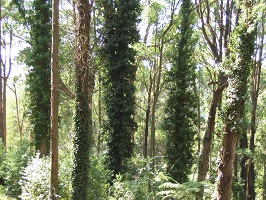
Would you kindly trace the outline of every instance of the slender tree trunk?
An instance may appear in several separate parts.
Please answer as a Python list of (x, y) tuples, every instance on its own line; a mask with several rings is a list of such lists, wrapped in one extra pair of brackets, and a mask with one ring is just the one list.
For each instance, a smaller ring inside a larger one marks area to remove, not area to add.
[(6, 146), (5, 139), (3, 124), (3, 70), (2, 53), (2, 0), (0, 0), (0, 138), (1, 138), (4, 145), (5, 146)]
[[(201, 111), (200, 107), (201, 109), (200, 98), (200, 89), (201, 91), (200, 80), (199, 82), (198, 87), (198, 91), (197, 93), (196, 83), (194, 83), (194, 88), (195, 94), (197, 97), (197, 132), (198, 146), (197, 150), (199, 156), (200, 155), (201, 145)], [(199, 80), (200, 78), (200, 70), (198, 73), (199, 75)]]
[[(153, 69), (155, 69), (155, 71), (157, 67), (158, 70), (157, 74), (157, 77), (154, 77), (153, 84), (153, 99), (152, 104), (151, 123), (151, 129), (150, 148), (150, 156), (152, 159), (151, 167), (153, 171), (154, 170), (155, 160), (154, 161), (155, 153), (155, 132), (156, 116), (156, 112), (158, 100), (161, 90), (162, 85), (161, 82), (161, 77), (163, 65), (163, 58), (165, 38), (167, 34), (171, 28), (173, 24), (174, 13), (176, 8), (176, 1), (173, 1), (171, 7), (171, 16), (170, 21), (168, 25), (163, 32), (159, 43), (158, 45), (159, 47), (159, 51), (158, 66)], [(158, 62), (155, 62), (155, 66), (156, 64)], [(157, 44), (154, 45), (157, 46)]]
[(3, 72), (3, 104), (2, 110), (3, 116), (3, 128), (4, 140), (4, 144), (6, 144), (6, 137), (7, 133), (6, 126), (6, 95), (7, 85), (7, 81), (11, 72), (11, 60), (12, 44), (12, 30), (10, 30), (9, 51), (9, 59), (8, 63), (9, 63), (8, 71), (7, 72), (6, 64), (4, 64), (3, 69), (4, 69)]
[(102, 141), (101, 143), (101, 138), (102, 122), (102, 90), (101, 73), (99, 69), (98, 73), (99, 75), (98, 80), (99, 78), (98, 82), (99, 86), (98, 95), (98, 119), (99, 127), (97, 139), (97, 151), (98, 155), (100, 155), (101, 145)]
[(51, 50), (52, 48), (51, 57), (51, 121), (50, 138), (51, 146), (50, 144), (51, 150), (51, 173), (50, 192), (51, 198), (52, 200), (56, 200), (57, 199), (56, 195), (58, 194), (58, 116), (59, 94), (59, 71), (58, 60), (59, 38), (59, 4), (59, 0), (53, 0), (52, 3), (52, 45)]
[(155, 165), (155, 131), (156, 115), (157, 99), (155, 94), (154, 94), (152, 107), (151, 118), (151, 129), (150, 146), (150, 158), (152, 159), (151, 163), (151, 167), (152, 171), (154, 171)]
[(264, 157), (263, 164), (263, 195), (262, 193), (263, 200), (266, 200), (266, 162)]
[[(253, 153), (254, 153), (255, 147), (255, 142), (256, 122), (256, 115), (257, 103), (258, 93), (260, 78), (260, 70), (261, 66), (255, 66), (254, 69), (252, 77), (252, 86), (251, 93), (252, 107), (251, 118), (250, 135), (249, 150)], [(255, 179), (254, 165), (253, 160), (252, 158), (249, 158), (246, 164), (247, 164), (246, 171), (247, 175), (246, 176), (246, 199), (249, 200), (255, 200), (255, 191), (254, 187)], [(255, 69), (258, 68), (260, 69)]]
[(23, 119), (20, 118), (20, 108), (18, 96), (16, 86), (14, 81), (13, 86), (13, 88), (10, 88), (13, 92), (15, 96), (16, 110), (17, 125), (20, 138), (20, 141), (22, 141), (23, 134), (22, 129), (23, 131)]
[(2, 121), (3, 119), (3, 129), (4, 139), (4, 143), (6, 146), (6, 92), (7, 82), (7, 78), (5, 76), (5, 68), (4, 66), (4, 70), (3, 85), (3, 105), (2, 110), (3, 116)]
[[(245, 194), (246, 189), (247, 171), (246, 165), (247, 163), (247, 158), (245, 154), (241, 156), (240, 161), (240, 177), (243, 182), (243, 188), (244, 194)], [(246, 150), (248, 147), (247, 133), (245, 132), (240, 136), (239, 143), (239, 148), (243, 150)], [(247, 197), (241, 193), (240, 198), (241, 200), (245, 200), (246, 198)]]
[(144, 158), (147, 158), (148, 147), (148, 143), (149, 127), (150, 114), (151, 106), (151, 99), (152, 81), (152, 77), (150, 73), (150, 84), (148, 90), (148, 95), (147, 108), (145, 114), (145, 125), (144, 142)]

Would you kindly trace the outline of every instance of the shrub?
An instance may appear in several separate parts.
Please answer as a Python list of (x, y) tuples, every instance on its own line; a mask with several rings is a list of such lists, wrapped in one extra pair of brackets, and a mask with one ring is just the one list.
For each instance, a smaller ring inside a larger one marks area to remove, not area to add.
[(26, 166), (28, 161), (30, 157), (29, 146), (27, 140), (23, 140), (18, 142), (18, 144), (13, 145), (12, 148), (6, 149), (5, 153), (3, 147), (1, 147), (0, 169), (0, 176), (1, 184), (4, 186), (3, 191), (6, 195), (17, 198), (21, 192), (21, 188), (19, 184), (19, 181), (21, 177), (20, 171)]
[(50, 159), (47, 157), (40, 158), (40, 154), (38, 152), (35, 157), (31, 158), (31, 159), (27, 167), (25, 167), (21, 174), (23, 176), (22, 177), (19, 183), (22, 189), (21, 198), (24, 200), (29, 200), (36, 199), (40, 200), (45, 199), (49, 199), (50, 174)]
[(194, 200), (200, 192), (201, 188), (205, 188), (204, 193), (205, 199), (210, 199), (211, 195), (213, 192), (213, 185), (203, 182), (196, 182), (192, 181), (186, 182), (181, 184), (177, 182), (170, 177), (164, 174), (165, 173), (161, 173), (157, 175), (157, 179), (161, 180), (158, 182), (164, 182), (158, 186), (159, 193), (158, 191), (156, 195), (157, 196), (161, 198), (159, 199), (169, 199), (173, 200), (178, 199)]
[(92, 199), (103, 200), (108, 199), (107, 196), (108, 195), (107, 193), (109, 184), (108, 183), (108, 179), (110, 174), (109, 172), (104, 165), (105, 158), (104, 157), (104, 156), (97, 157), (95, 156), (91, 156), (90, 161), (91, 165), (90, 168), (89, 180), (90, 182), (89, 189), (88, 193), (89, 195), (88, 199)]
[(117, 175), (117, 176), (113, 183), (113, 186), (110, 187), (110, 195), (109, 199), (113, 199), (134, 200), (142, 200), (151, 199), (152, 195), (151, 188), (152, 190), (153, 179), (154, 175), (151, 171), (149, 165), (150, 167), (150, 163), (148, 159), (145, 159), (141, 157), (133, 157), (127, 166), (127, 172), (122, 175)]
[[(40, 158), (40, 154), (38, 152), (36, 156), (31, 158), (28, 165), (21, 173), (22, 177), (19, 183), (22, 189), (21, 197), (23, 200), (34, 199), (39, 199), (37, 200), (45, 199), (49, 199), (50, 191), (50, 157), (46, 157)], [(65, 157), (60, 157), (59, 160), (60, 165), (59, 170), (59, 191), (58, 198), (63, 199), (70, 199), (71, 189), (71, 168), (72, 164), (70, 155)]]

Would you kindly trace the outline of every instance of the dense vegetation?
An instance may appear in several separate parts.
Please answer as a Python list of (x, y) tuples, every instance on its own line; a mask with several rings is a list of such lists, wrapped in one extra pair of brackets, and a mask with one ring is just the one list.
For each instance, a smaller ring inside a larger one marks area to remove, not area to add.
[[(245, 199), (249, 200), (266, 199), (265, 112), (265, 21), (266, 7), (265, 1), (228, 1), (152, 0), (148, 1), (130, 0), (98, 0), (92, 1), (76, 0), (72, 2), (61, 0), (59, 6), (59, 44), (56, 38), (55, 14), (58, 6), (52, 6), (55, 1), (43, 0), (8, 1), (1, 0), (1, 23), (0, 38), (1, 42), (0, 83), (0, 136), (3, 141), (0, 146), (0, 199), (93, 199), (227, 199)], [(59, 77), (54, 77), (54, 59), (58, 56)], [(58, 109), (58, 123), (53, 124), (54, 110)], [(59, 92), (59, 103), (52, 98), (55, 90)], [(53, 49), (59, 47), (59, 52)], [(58, 125), (58, 130), (53, 128)]]

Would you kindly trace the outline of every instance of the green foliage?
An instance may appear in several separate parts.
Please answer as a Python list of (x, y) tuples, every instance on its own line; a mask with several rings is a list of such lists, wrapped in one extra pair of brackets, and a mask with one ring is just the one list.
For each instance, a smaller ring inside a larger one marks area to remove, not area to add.
[(176, 40), (176, 44), (173, 48), (172, 59), (172, 67), (168, 75), (167, 79), (169, 86), (169, 92), (166, 109), (165, 110), (166, 115), (165, 120), (164, 129), (167, 135), (167, 144), (166, 148), (168, 167), (168, 171), (172, 178), (181, 183), (187, 182), (190, 171), (193, 161), (193, 148), (195, 132), (195, 125), (197, 100), (194, 92), (195, 82), (195, 64), (193, 60), (193, 53), (194, 43), (192, 34), (193, 32), (192, 26), (194, 21), (194, 15), (192, 11), (193, 8), (190, 0), (184, 0), (181, 7), (180, 14), (181, 19), (180, 34)]
[(31, 159), (27, 167), (25, 167), (21, 174), (22, 175), (21, 179), (19, 183), (20, 183), (22, 189), (21, 198), (25, 200), (38, 199), (49, 199), (50, 175), (50, 161), (49, 157), (45, 157), (41, 158), (39, 153), (37, 153), (35, 157), (31, 158)]
[(113, 184), (110, 188), (110, 192), (111, 196), (110, 195), (109, 199), (121, 199), (119, 198), (130, 200), (142, 200), (151, 199), (153, 195), (149, 187), (153, 187), (151, 185), (153, 181), (154, 175), (155, 174), (151, 173), (150, 164), (149, 160), (139, 157), (133, 157), (131, 161), (127, 164), (127, 168), (126, 173), (117, 175), (116, 179), (114, 181), (113, 179)]
[(29, 143), (25, 140), (20, 141), (22, 142), (15, 143), (13, 147), (9, 149), (5, 152), (2, 146), (1, 145), (0, 170), (0, 177), (1, 185), (5, 186), (4, 187), (3, 190), (5, 194), (10, 196), (13, 197), (17, 197), (21, 192), (21, 186), (19, 185), (19, 181), (21, 177), (20, 173), (22, 170), (27, 164), (28, 160), (30, 156), (29, 149)]
[(5, 193), (4, 190), (5, 190), (3, 186), (0, 185), (0, 199), (7, 200), (14, 200), (15, 198), (10, 197), (4, 194)]
[[(31, 158), (27, 166), (23, 169), (21, 173), (21, 177), (20, 181), (18, 181), (22, 190), (20, 197), (24, 200), (39, 199), (49, 199), (50, 189), (50, 157), (40, 157), (40, 153), (38, 153), (33, 157)], [(71, 171), (72, 161), (70, 156), (66, 157), (62, 157), (60, 154), (59, 161), (60, 165), (59, 170), (59, 190), (58, 199), (70, 199), (71, 191), (71, 184), (69, 184), (71, 181)]]
[(137, 19), (140, 9), (139, 1), (137, 0), (126, 1), (114, 1), (113, 4), (106, 0), (105, 11), (105, 29), (103, 53), (105, 59), (104, 68), (106, 72), (105, 75), (105, 102), (108, 119), (109, 138), (107, 142), (108, 150), (108, 162), (109, 168), (114, 174), (114, 176), (122, 171), (123, 166), (128, 158), (132, 157), (133, 145), (131, 141), (131, 134), (134, 130), (136, 125), (133, 118), (135, 107), (135, 95), (134, 97), (135, 90), (134, 85), (129, 81), (134, 81), (135, 77), (135, 71), (136, 69), (134, 65), (136, 51), (130, 46), (139, 40), (139, 35), (136, 27)]
[(93, 199), (104, 200), (109, 198), (107, 198), (108, 186), (109, 186), (108, 182), (110, 174), (108, 170), (107, 171), (104, 165), (104, 160), (105, 160), (104, 156), (99, 157), (91, 156), (90, 159), (91, 164), (90, 168), (89, 181), (91, 184), (89, 188), (88, 195), (88, 199)]
[(182, 184), (180, 184), (176, 182), (166, 182), (162, 184), (159, 187), (160, 193), (159, 191), (156, 195), (161, 197), (162, 199), (163, 200), (167, 199), (176, 200), (182, 199), (187, 200), (193, 200), (197, 196), (203, 186), (205, 189), (205, 199), (210, 198), (213, 188), (211, 185), (199, 182), (186, 182)]

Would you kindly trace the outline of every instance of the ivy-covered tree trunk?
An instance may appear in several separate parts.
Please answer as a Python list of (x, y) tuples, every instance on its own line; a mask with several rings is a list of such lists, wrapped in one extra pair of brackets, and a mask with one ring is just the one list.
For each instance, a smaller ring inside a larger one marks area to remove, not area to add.
[(193, 123), (196, 119), (197, 101), (194, 91), (195, 75), (195, 64), (193, 61), (193, 50), (195, 42), (192, 35), (193, 31), (192, 27), (194, 22), (193, 3), (189, 0), (183, 0), (181, 5), (180, 16), (181, 23), (180, 28), (180, 35), (177, 37), (174, 48), (174, 52), (172, 56), (172, 67), (168, 75), (169, 87), (169, 96), (167, 102), (165, 123), (164, 128), (167, 134), (167, 145), (166, 149), (167, 157), (168, 171), (172, 178), (181, 183), (188, 181), (188, 176), (191, 169), (189, 166), (192, 166), (193, 158), (193, 151), (194, 137), (196, 133)]
[(74, 165), (72, 175), (72, 200), (88, 199), (89, 175), (89, 165), (90, 167), (89, 157), (91, 146), (92, 139), (91, 114), (91, 110), (89, 106), (91, 94), (92, 91), (89, 90), (89, 79), (91, 71), (91, 60), (90, 41), (91, 19), (91, 3), (86, 0), (75, 0), (75, 34), (76, 46), (74, 58), (75, 62), (76, 74), (76, 105), (75, 107), (76, 111), (74, 120), (75, 122), (75, 127), (73, 161)]
[(31, 133), (34, 138), (34, 142), (36, 149), (40, 151), (40, 156), (48, 155), (49, 151), (50, 137), (49, 138), (50, 128), (50, 83), (51, 61), (51, 55), (50, 51), (51, 45), (51, 2), (47, 0), (34, 0), (32, 4), (32, 11), (29, 11), (30, 15), (28, 19), (30, 24), (30, 40), (31, 50), (27, 56), (26, 63), (29, 67), (29, 73), (26, 81), (29, 100), (29, 117), (32, 129)]
[(113, 174), (113, 178), (115, 178), (117, 174), (121, 172), (127, 161), (132, 156), (133, 150), (133, 146), (131, 133), (134, 131), (136, 124), (133, 119), (135, 107), (135, 88), (132, 81), (135, 79), (135, 70), (136, 66), (134, 66), (136, 52), (130, 46), (139, 40), (139, 35), (136, 26), (140, 9), (139, 0), (126, 0), (122, 1), (114, 0), (115, 1), (106, 0), (104, 4), (105, 11), (105, 27), (104, 52), (106, 61), (105, 64), (105, 87), (106, 91), (105, 96), (105, 102), (107, 111), (109, 131), (109, 136), (107, 144), (108, 148), (108, 165)]
[[(225, 124), (222, 148), (220, 151), (220, 161), (218, 165), (218, 173), (216, 195), (217, 200), (230, 200), (231, 198), (232, 177), (233, 163), (235, 159), (236, 147), (238, 136), (241, 132), (241, 126), (242, 118), (244, 110), (247, 91), (248, 85), (248, 78), (250, 74), (250, 70), (252, 63), (252, 57), (254, 53), (254, 48), (255, 34), (254, 27), (249, 27), (248, 18), (243, 17), (241, 22), (235, 29), (235, 35), (232, 36), (231, 40), (232, 44), (231, 45), (233, 54), (231, 56), (232, 63), (230, 67), (231, 71), (228, 81), (229, 85), (227, 95), (227, 106), (225, 120)], [(242, 20), (245, 19), (246, 23)]]

